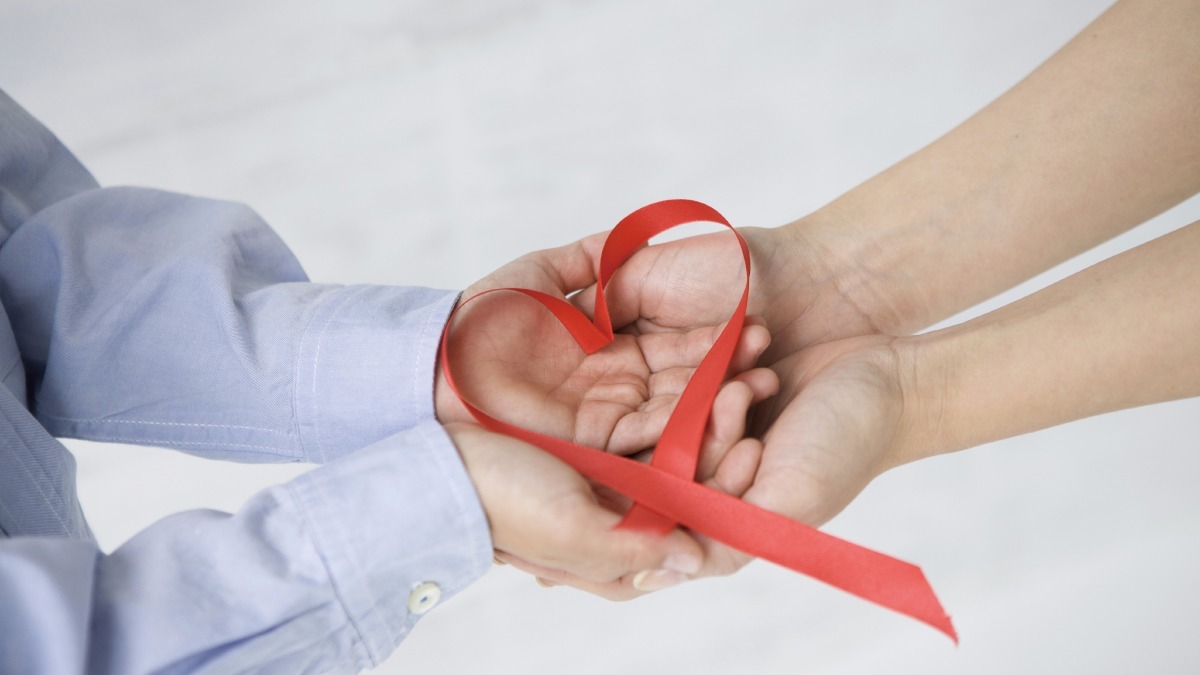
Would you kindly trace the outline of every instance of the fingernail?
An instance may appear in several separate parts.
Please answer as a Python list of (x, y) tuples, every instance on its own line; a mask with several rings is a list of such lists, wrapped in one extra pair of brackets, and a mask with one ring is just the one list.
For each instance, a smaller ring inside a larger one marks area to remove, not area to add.
[(685, 575), (693, 575), (700, 571), (701, 567), (701, 560), (695, 555), (683, 553), (672, 553), (667, 556), (662, 565), (663, 570), (676, 572)]
[(686, 575), (666, 569), (655, 569), (653, 570), (643, 570), (634, 576), (633, 585), (635, 589), (648, 592), (661, 590), (681, 583), (687, 579)]
[(494, 555), (493, 557), (493, 561), (495, 565), (506, 565), (507, 563), (498, 557)]
[(558, 585), (554, 582), (540, 577), (535, 577), (538, 584), (545, 588), (552, 588)]

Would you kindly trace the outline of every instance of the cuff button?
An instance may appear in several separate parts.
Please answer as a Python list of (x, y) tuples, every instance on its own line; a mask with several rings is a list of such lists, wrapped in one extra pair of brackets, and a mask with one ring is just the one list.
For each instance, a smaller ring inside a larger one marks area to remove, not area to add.
[(412, 614), (418, 615), (422, 615), (428, 612), (437, 604), (441, 597), (442, 592), (440, 586), (432, 582), (425, 582), (416, 586), (410, 594), (408, 598), (407, 607)]

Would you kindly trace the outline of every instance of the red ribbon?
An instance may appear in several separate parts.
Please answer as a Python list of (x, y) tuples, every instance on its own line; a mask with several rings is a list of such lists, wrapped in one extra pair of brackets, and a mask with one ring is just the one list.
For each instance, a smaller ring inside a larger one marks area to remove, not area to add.
[(957, 642), (956, 631), (919, 567), (835, 537), (694, 481), (701, 443), (714, 399), (722, 383), (744, 324), (749, 292), (750, 255), (745, 241), (719, 212), (702, 203), (690, 200), (669, 200), (650, 204), (628, 215), (611, 231), (602, 249), (593, 320), (565, 300), (531, 289), (496, 289), (475, 295), (458, 307), (495, 290), (516, 291), (536, 300), (553, 313), (588, 355), (613, 342), (613, 331), (603, 288), (618, 267), (652, 237), (678, 225), (700, 221), (720, 223), (735, 233), (745, 264), (747, 281), (734, 314), (685, 387), (653, 453), (649, 465), (518, 427), (488, 415), (461, 397), (451, 372), (448, 339), (454, 313), (446, 324), (441, 343), (441, 366), (450, 387), (481, 426), (541, 447), (582, 474), (634, 500), (634, 504), (618, 527), (646, 529), (664, 533), (680, 524), (751, 555), (771, 561), (928, 624)]

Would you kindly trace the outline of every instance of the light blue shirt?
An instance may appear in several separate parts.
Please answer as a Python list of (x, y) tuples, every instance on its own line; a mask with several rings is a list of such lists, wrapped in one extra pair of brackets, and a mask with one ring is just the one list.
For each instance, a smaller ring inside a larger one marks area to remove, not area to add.
[[(312, 284), (282, 241), (253, 211), (241, 205), (138, 188), (101, 188), (61, 142), (0, 91), (0, 529), (0, 673), (352, 672), (380, 663), (405, 638), (425, 609), (414, 589), (435, 589), (445, 600), (483, 574), (490, 564), (491, 545), (485, 516), (453, 446), (432, 415), (433, 368), (438, 339), (456, 294), (419, 288)], [(311, 461), (324, 466), (256, 495), (235, 515), (206, 510), (181, 512), (154, 524), (109, 554), (99, 551), (76, 496), (73, 458), (55, 436), (169, 447), (205, 457), (248, 462)]]

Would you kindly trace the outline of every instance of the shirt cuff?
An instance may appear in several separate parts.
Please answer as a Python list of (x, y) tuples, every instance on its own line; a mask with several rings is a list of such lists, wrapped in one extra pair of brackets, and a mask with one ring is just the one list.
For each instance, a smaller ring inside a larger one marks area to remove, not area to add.
[(296, 412), (302, 450), (307, 460), (322, 463), (434, 418), (434, 368), (442, 330), (457, 298), (457, 292), (414, 287), (371, 286), (347, 286), (325, 296), (311, 318), (299, 348), (296, 377)]
[(371, 666), (377, 665), (399, 645), (426, 611), (465, 588), (490, 568), (492, 548), (487, 520), (454, 445), (437, 422), (428, 422), (363, 449), (352, 456), (295, 479), (288, 485), (332, 580), (335, 592), (361, 639)]

